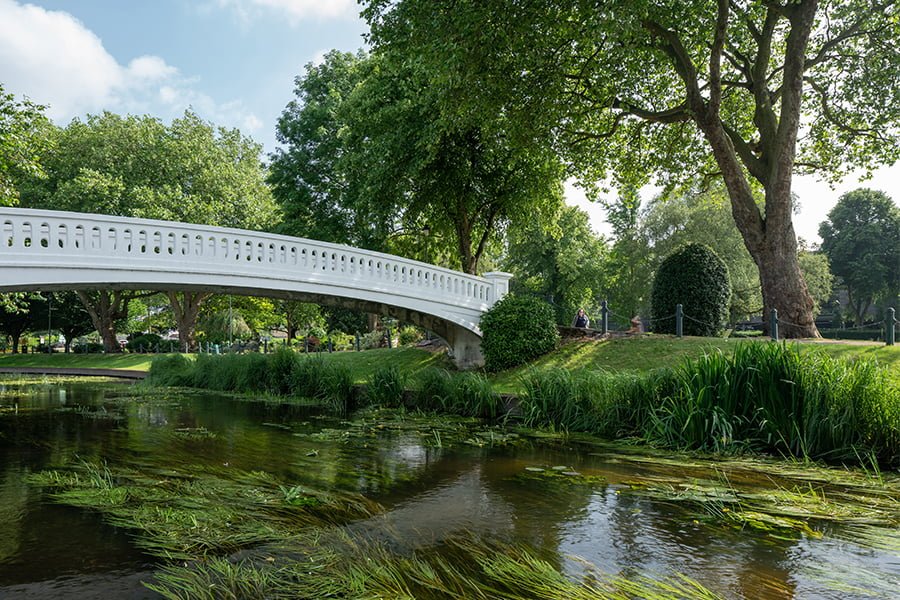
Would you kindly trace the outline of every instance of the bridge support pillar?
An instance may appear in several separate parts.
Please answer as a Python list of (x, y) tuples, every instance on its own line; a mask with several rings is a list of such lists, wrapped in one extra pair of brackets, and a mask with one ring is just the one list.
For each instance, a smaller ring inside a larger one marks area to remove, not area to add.
[(469, 330), (461, 327), (450, 327), (446, 333), (442, 336), (448, 344), (450, 348), (450, 356), (457, 368), (464, 370), (482, 367), (484, 364), (484, 358), (481, 349), (481, 337)]

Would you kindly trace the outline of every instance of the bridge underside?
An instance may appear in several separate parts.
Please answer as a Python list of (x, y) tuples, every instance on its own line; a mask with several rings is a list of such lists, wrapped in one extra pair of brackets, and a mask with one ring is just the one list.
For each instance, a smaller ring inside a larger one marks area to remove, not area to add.
[[(366, 291), (346, 289), (347, 296), (319, 290), (289, 289), (281, 282), (282, 287), (256, 286), (243, 286), (221, 283), (187, 283), (182, 275), (177, 282), (148, 278), (142, 282), (103, 281), (92, 276), (90, 281), (72, 282), (51, 281), (45, 277), (43, 283), (13, 282), (0, 271), (0, 292), (88, 290), (94, 289), (209, 292), (221, 294), (246, 295), (300, 301), (332, 307), (339, 307), (389, 317), (418, 326), (430, 331), (448, 343), (452, 361), (459, 369), (468, 369), (482, 366), (484, 361), (481, 351), (481, 339), (477, 324), (465, 315), (453, 315), (453, 320), (427, 312), (405, 298), (378, 291)], [(312, 284), (296, 284), (294, 288), (323, 287)]]

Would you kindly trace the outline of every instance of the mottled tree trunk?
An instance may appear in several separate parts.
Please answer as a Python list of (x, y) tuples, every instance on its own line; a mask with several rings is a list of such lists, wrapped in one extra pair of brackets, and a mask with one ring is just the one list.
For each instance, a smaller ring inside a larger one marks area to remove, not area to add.
[(129, 292), (102, 290), (94, 292), (94, 296), (87, 292), (78, 290), (76, 294), (88, 313), (95, 328), (99, 333), (105, 353), (117, 353), (122, 351), (116, 337), (115, 322), (127, 316), (127, 307), (132, 297)]
[(200, 309), (203, 302), (212, 294), (204, 292), (186, 292), (180, 293), (171, 291), (166, 293), (171, 305), (179, 335), (180, 345), (190, 351), (196, 350), (195, 331)]

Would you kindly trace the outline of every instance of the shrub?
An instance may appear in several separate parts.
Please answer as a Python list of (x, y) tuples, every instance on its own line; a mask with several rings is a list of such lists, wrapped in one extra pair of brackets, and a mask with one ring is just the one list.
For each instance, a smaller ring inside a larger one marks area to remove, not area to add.
[(398, 344), (401, 346), (405, 346), (414, 344), (422, 340), (424, 336), (423, 332), (419, 328), (411, 326), (405, 326), (400, 329), (398, 337)]
[(526, 363), (554, 349), (558, 343), (559, 336), (552, 307), (547, 303), (535, 297), (521, 295), (509, 294), (487, 311), (481, 318), (481, 327), (483, 332), (482, 349), (485, 359), (485, 368), (490, 371), (499, 371)]
[(153, 333), (143, 333), (132, 338), (126, 345), (126, 349), (132, 352), (153, 352), (158, 346), (162, 344), (162, 337)]
[(715, 335), (723, 329), (728, 313), (731, 291), (727, 266), (712, 249), (704, 245), (692, 243), (683, 246), (664, 259), (656, 274), (651, 293), (651, 309), (654, 331), (662, 333), (675, 333), (675, 312), (677, 304), (682, 304), (685, 316), (683, 328), (684, 335), (709, 336)]
[(456, 374), (451, 380), (451, 393), (452, 403), (449, 410), (457, 415), (494, 419), (500, 415), (504, 407), (500, 396), (494, 392), (490, 383), (484, 375), (469, 372)]

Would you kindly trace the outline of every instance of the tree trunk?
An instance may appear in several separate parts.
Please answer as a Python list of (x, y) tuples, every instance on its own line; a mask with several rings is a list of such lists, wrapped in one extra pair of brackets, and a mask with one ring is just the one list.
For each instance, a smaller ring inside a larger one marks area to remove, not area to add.
[(13, 347), (12, 354), (19, 354), (19, 349), (20, 333), (11, 333), (10, 336), (12, 340)]
[(795, 241), (791, 243), (786, 239), (782, 245), (772, 244), (751, 253), (759, 268), (764, 310), (763, 321), (768, 331), (772, 308), (777, 311), (779, 335), (786, 338), (819, 338), (813, 314), (814, 304), (800, 270)]
[(105, 353), (117, 353), (122, 351), (116, 336), (115, 321), (127, 315), (127, 305), (130, 298), (125, 297), (125, 292), (103, 290), (96, 292), (97, 297), (93, 298), (85, 291), (77, 290), (76, 294), (88, 313), (95, 328), (99, 332)]
[(166, 292), (171, 305), (179, 334), (180, 346), (190, 351), (196, 350), (195, 330), (201, 304), (212, 294), (205, 292), (182, 292), (179, 299), (179, 292)]

